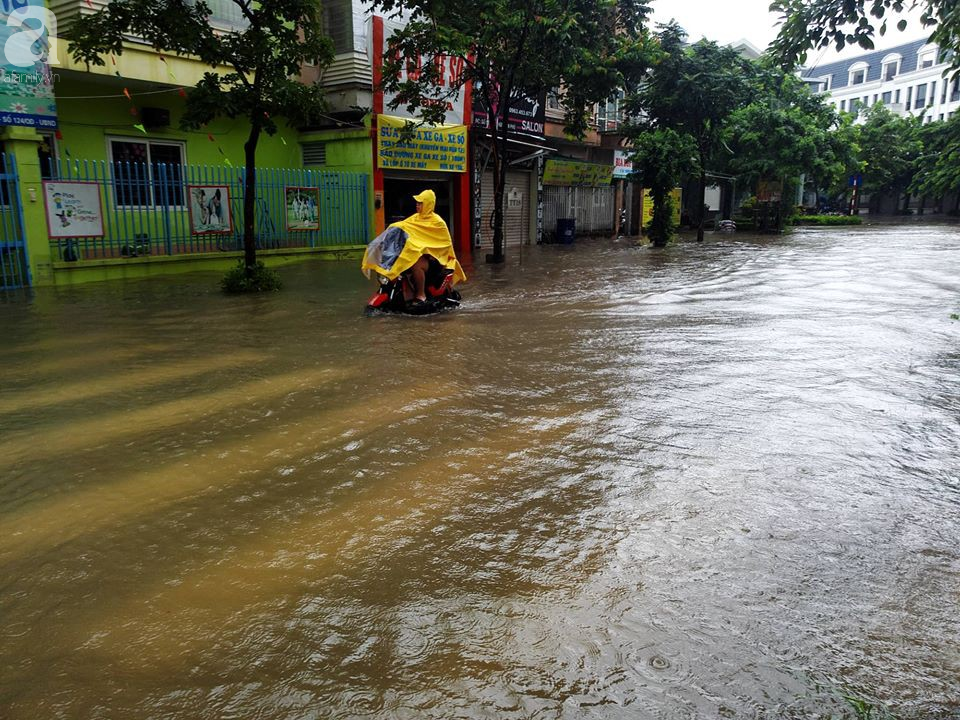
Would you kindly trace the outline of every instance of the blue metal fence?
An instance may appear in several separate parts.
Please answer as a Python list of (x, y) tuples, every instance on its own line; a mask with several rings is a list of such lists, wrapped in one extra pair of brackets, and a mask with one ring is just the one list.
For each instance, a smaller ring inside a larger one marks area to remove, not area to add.
[(24, 229), (23, 212), (19, 192), (19, 184), (15, 156), (0, 152), (0, 291), (21, 288), (30, 284), (29, 267), (27, 261)]
[[(226, 166), (213, 166), (75, 160), (54, 162), (53, 179), (60, 182), (79, 181), (96, 183), (100, 188), (105, 234), (101, 237), (50, 239), (53, 258), (67, 261), (147, 255), (176, 255), (241, 250), (243, 246), (243, 194), (245, 169)], [(365, 245), (369, 240), (368, 186), (366, 174), (296, 169), (256, 168), (255, 233), (258, 249), (307, 248)], [(196, 205), (197, 188), (204, 186), (209, 198), (215, 187), (225, 188), (230, 200), (223, 210), (223, 229), (198, 228), (199, 214), (205, 211)], [(289, 218), (288, 188), (308, 188), (302, 195), (317, 203), (313, 229), (290, 229), (291, 225), (304, 225)]]

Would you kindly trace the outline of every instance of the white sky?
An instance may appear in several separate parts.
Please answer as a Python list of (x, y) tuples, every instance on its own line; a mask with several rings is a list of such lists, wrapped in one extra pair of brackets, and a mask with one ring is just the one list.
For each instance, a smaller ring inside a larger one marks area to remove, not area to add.
[[(653, 23), (664, 23), (673, 18), (688, 32), (690, 42), (695, 42), (704, 37), (723, 45), (745, 39), (762, 51), (777, 36), (780, 13), (769, 13), (770, 0), (653, 0)], [(884, 38), (876, 37), (875, 42), (878, 49), (904, 43), (929, 35), (929, 31), (922, 28), (915, 19), (919, 14), (905, 15), (909, 22), (907, 30), (903, 34), (896, 32), (895, 22), (889, 22), (890, 28)], [(840, 57), (832, 50), (812, 52), (808, 55), (807, 65), (814, 65), (815, 61), (826, 62)], [(842, 56), (865, 52), (858, 48), (850, 52), (845, 50)]]

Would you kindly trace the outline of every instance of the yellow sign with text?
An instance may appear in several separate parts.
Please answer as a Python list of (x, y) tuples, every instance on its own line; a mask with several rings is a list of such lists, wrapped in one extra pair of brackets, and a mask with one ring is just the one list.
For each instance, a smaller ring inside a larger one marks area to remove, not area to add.
[(596, 187), (609, 185), (613, 177), (613, 166), (603, 165), (574, 161), (550, 159), (546, 161), (543, 178), (543, 184), (551, 186), (587, 186)]
[(404, 131), (410, 121), (399, 118), (378, 114), (377, 150), (378, 164), (381, 169), (401, 169), (406, 170), (463, 173), (467, 172), (467, 125), (441, 125), (414, 128), (412, 136), (406, 137)]
[[(649, 189), (643, 189), (642, 196), (641, 228), (646, 228), (652, 220), (653, 214), (653, 201), (651, 197)], [(673, 201), (673, 220), (675, 225), (679, 226), (681, 221), (682, 193), (682, 189), (676, 187), (670, 194)]]

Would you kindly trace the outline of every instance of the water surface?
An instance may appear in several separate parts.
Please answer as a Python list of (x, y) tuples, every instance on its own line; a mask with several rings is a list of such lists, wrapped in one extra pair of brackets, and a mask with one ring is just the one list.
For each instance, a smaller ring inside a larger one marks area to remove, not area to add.
[(361, 317), (370, 286), (353, 263), (310, 263), (281, 269), (286, 289), (266, 297), (228, 298), (218, 293), (215, 274), (41, 291), (0, 305), (0, 718), (809, 718), (849, 714), (844, 694), (876, 703), (907, 719), (960, 716), (960, 453), (960, 322), (960, 230), (932, 225), (805, 231), (774, 238), (717, 235), (659, 250), (602, 240), (529, 248), (503, 268), (474, 267), (461, 311), (432, 318)]

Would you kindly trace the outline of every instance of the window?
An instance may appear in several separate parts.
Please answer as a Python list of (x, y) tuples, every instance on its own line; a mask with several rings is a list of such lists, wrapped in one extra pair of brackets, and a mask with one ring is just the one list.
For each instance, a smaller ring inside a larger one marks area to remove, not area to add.
[(864, 62), (856, 62), (849, 67), (849, 85), (855, 85), (866, 83), (869, 66)]
[(183, 148), (182, 144), (149, 140), (143, 141), (120, 139), (109, 139), (109, 146), (117, 206), (178, 207), (184, 205), (183, 168)]
[(882, 101), (884, 105), (890, 105), (892, 98), (892, 93), (889, 91), (882, 93)]
[(339, 54), (353, 51), (354, 40), (353, 17), (352, 3), (348, 0), (327, 0), (323, 5), (323, 20), (324, 30), (333, 42), (335, 53)]
[(610, 98), (604, 103), (597, 104), (597, 125), (599, 132), (616, 130), (619, 126), (623, 119), (621, 103), (623, 102), (624, 93), (621, 90), (617, 95)]
[(929, 50), (920, 54), (918, 60), (918, 69), (923, 69), (931, 67), (935, 64), (936, 54), (935, 50)]
[(885, 60), (883, 64), (882, 75), (884, 81), (889, 81), (894, 79), (899, 72), (900, 62), (899, 56)]
[(899, 105), (901, 97), (901, 93), (900, 89), (896, 89), (898, 90), (895, 90), (894, 103)]
[(915, 97), (913, 105), (914, 109), (924, 107), (926, 98), (926, 93), (927, 87), (925, 83), (920, 85), (916, 86), (916, 90)]
[(842, 111), (846, 111), (846, 101), (845, 99), (840, 101), (839, 109)]
[(911, 106), (913, 89), (911, 86), (907, 90), (905, 104), (905, 109), (909, 110)]
[(54, 178), (54, 167), (56, 156), (57, 158), (55, 135), (47, 133), (40, 133), (42, 140), (38, 147), (38, 156), (41, 172), (41, 178), (44, 180), (50, 180)]
[(953, 102), (960, 100), (960, 77), (954, 79), (951, 86), (950, 97), (950, 101)]
[(930, 83), (930, 89), (928, 97), (928, 106), (933, 106), (936, 95), (936, 81)]
[[(231, 31), (238, 31), (246, 29), (249, 25), (249, 21), (244, 16), (240, 8), (234, 0), (203, 0), (210, 10), (209, 20), (211, 25), (216, 28)], [(197, 0), (188, 0), (189, 4), (195, 5)]]

